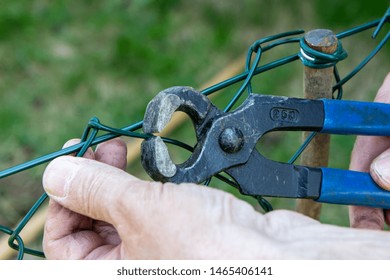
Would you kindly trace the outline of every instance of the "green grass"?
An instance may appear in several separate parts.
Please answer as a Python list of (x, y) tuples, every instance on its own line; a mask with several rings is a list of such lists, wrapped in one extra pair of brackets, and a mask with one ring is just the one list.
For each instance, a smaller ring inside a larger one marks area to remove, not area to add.
[[(147, 103), (159, 91), (172, 85), (189, 85), (197, 88), (237, 58), (245, 53), (252, 42), (259, 38), (293, 29), (331, 28), (337, 32), (380, 17), (388, 5), (387, 1), (376, 1), (375, 5), (345, 1), (314, 1), (303, 4), (299, 1), (240, 1), (209, 1), (203, 0), (183, 1), (121, 0), (75, 1), (23, 0), (1, 2), (0, 18), (0, 169), (58, 150), (67, 139), (80, 137), (83, 130), (90, 117), (98, 116), (104, 124), (119, 127), (141, 120)], [(40, 184), (42, 167), (0, 181), (0, 223), (13, 225), (39, 195), (42, 191)], [(259, 76), (254, 82), (254, 90), (261, 93), (302, 97), (302, 66), (299, 61)], [(389, 68), (390, 48), (386, 49), (355, 79), (345, 87), (345, 98), (368, 100), (372, 98)], [(286, 136), (279, 134), (263, 141), (268, 146), (264, 154), (276, 160), (286, 161), (300, 144), (300, 135), (293, 133)], [(340, 64), (341, 75), (349, 72), (376, 44), (367, 33), (342, 42), (349, 53), (348, 61)], [(332, 139), (331, 166), (347, 169), (353, 138), (336, 137)], [(324, 222), (348, 225), (345, 207), (326, 206), (321, 217)], [(281, 48), (264, 56), (263, 63), (299, 51), (296, 45)], [(220, 106), (226, 103), (239, 86), (235, 86), (223, 92), (215, 102)], [(191, 127), (187, 125), (173, 133), (173, 137), (191, 142), (188, 131)], [(276, 208), (294, 208), (294, 200), (271, 199)], [(129, 171), (139, 176), (145, 176), (139, 163), (130, 166)], [(231, 190), (216, 181), (212, 181), (215, 186)], [(189, 155), (177, 155), (182, 160)]]

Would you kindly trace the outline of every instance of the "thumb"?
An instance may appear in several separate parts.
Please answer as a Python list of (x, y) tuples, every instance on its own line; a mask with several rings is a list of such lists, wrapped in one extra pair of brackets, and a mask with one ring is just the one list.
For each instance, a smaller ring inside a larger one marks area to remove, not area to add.
[(377, 184), (384, 189), (390, 191), (390, 148), (383, 153), (375, 159), (371, 165), (371, 175)]
[(100, 162), (83, 158), (78, 158), (67, 156), (57, 158), (50, 163), (46, 169), (43, 176), (43, 186), (49, 197), (70, 210), (92, 218), (114, 224), (113, 211), (115, 209), (119, 199), (127, 193), (132, 182), (140, 182), (140, 180), (119, 169)]

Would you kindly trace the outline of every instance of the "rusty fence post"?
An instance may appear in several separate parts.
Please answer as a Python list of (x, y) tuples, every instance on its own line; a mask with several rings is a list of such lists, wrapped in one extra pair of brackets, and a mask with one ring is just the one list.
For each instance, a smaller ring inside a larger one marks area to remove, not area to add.
[[(332, 98), (333, 74), (333, 66), (325, 68), (312, 68), (304, 65), (304, 97), (309, 99)], [(301, 164), (314, 167), (327, 166), (328, 164), (330, 137), (329, 135), (318, 133), (313, 139), (301, 156)], [(335, 35), (332, 31), (323, 29), (316, 29), (306, 33), (304, 38), (307, 45), (314, 50), (330, 54), (336, 51), (338, 43), (337, 37)], [(321, 204), (311, 200), (305, 200), (297, 200), (297, 211), (312, 218), (319, 220), (321, 212)], [(309, 132), (304, 132), (303, 134), (304, 140), (311, 133)]]

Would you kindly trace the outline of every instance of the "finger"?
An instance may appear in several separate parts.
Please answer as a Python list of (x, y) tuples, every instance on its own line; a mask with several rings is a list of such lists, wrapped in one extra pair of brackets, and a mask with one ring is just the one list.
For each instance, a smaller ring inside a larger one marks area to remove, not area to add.
[(81, 259), (83, 258), (94, 249), (104, 244), (103, 238), (96, 233), (92, 231), (93, 225), (93, 220), (80, 214), (69, 210), (51, 199), (49, 202), (49, 209), (47, 215), (44, 231), (43, 246), (46, 258), (51, 259)]
[[(48, 258), (79, 258), (81, 247), (77, 244), (75, 247), (72, 242), (68, 242), (64, 243), (66, 237), (77, 231), (90, 229), (92, 226), (92, 220), (84, 216), (69, 210), (52, 200), (50, 200), (45, 225), (43, 243), (45, 254)], [(71, 139), (64, 144), (63, 149), (80, 143), (80, 139)], [(88, 148), (84, 155), (85, 158), (94, 159), (94, 154), (91, 148)], [(63, 245), (67, 243), (67, 247)], [(61, 250), (58, 248), (66, 248)], [(73, 152), (72, 156), (76, 155)]]
[(370, 172), (372, 177), (377, 184), (384, 189), (390, 191), (390, 149), (387, 149), (387, 150), (375, 159), (372, 163)]
[[(356, 141), (352, 153), (350, 169), (363, 172), (369, 172), (372, 161), (390, 147), (390, 141), (389, 137), (359, 136)], [(357, 206), (351, 206), (349, 214), (350, 218), (350, 223), (352, 227), (360, 228), (383, 229), (384, 221), (383, 210), (379, 209)], [(390, 74), (388, 74), (384, 82), (380, 88), (375, 99), (376, 102), (390, 103)]]
[(95, 160), (105, 163), (123, 170), (126, 168), (127, 162), (127, 147), (123, 140), (119, 138), (116, 138), (98, 145), (95, 151)]
[[(379, 186), (388, 191), (390, 191), (390, 149), (388, 149), (378, 157), (377, 157), (371, 165), (371, 170), (370, 172), (372, 177)], [(388, 210), (384, 210), (385, 221), (387, 225), (390, 225), (390, 211)]]
[(123, 200), (123, 196), (127, 193), (131, 184), (136, 184), (142, 181), (119, 169), (96, 161), (80, 158), (76, 158), (65, 156), (54, 159), (47, 167), (43, 176), (43, 186), (50, 197), (63, 206), (70, 210), (92, 218), (110, 223), (115, 224), (114, 214), (110, 213), (115, 209), (118, 202)]
[[(61, 222), (63, 217), (65, 219), (63, 220), (68, 220), (69, 214), (65, 212), (70, 210), (62, 209), (53, 203), (51, 203), (48, 210), (50, 215), (47, 217), (55, 217), (54, 222), (62, 223)], [(52, 238), (60, 238), (67, 234), (67, 232), (69, 232), (73, 231), (76, 225), (70, 226), (70, 224), (69, 223), (67, 227), (63, 226), (53, 227), (51, 231)], [(64, 149), (77, 144), (80, 143), (80, 139), (71, 139), (66, 142), (63, 146)], [(91, 148), (88, 148), (83, 157), (91, 159), (94, 159), (95, 157), (94, 153)], [(70, 155), (74, 155), (77, 153), (73, 153)], [(77, 221), (76, 224), (78, 223)]]
[[(357, 138), (352, 154), (350, 169), (352, 170), (364, 172), (369, 172), (371, 164), (376, 157), (383, 151), (388, 149), (390, 145), (388, 137), (361, 136)], [(355, 228), (379, 229), (383, 229), (384, 225), (384, 218), (382, 209), (368, 207), (356, 206), (350, 206), (349, 209), (350, 225)]]

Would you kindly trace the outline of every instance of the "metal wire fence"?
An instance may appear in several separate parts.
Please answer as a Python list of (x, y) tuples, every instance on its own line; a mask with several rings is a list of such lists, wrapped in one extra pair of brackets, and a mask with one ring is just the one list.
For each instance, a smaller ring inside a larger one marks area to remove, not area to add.
[[(384, 28), (385, 24), (390, 22), (390, 7), (382, 18), (351, 28), (335, 35), (339, 41), (336, 51), (331, 54), (325, 54), (314, 50), (308, 46), (303, 37), (304, 31), (298, 30), (282, 33), (257, 40), (249, 47), (244, 72), (231, 78), (216, 84), (201, 91), (201, 93), (207, 96), (235, 84), (243, 82), (240, 88), (224, 108), (225, 112), (230, 111), (245, 92), (252, 93), (252, 79), (257, 75), (290, 63), (300, 59), (304, 65), (314, 68), (324, 68), (334, 66), (335, 85), (333, 87), (333, 99), (341, 99), (343, 95), (343, 85), (350, 81), (385, 45), (390, 37), (389, 31), (370, 53), (350, 72), (342, 77), (337, 69), (337, 63), (347, 57), (347, 52), (343, 49), (341, 40), (370, 29), (374, 29), (372, 36), (374, 40)], [(7, 177), (50, 161), (57, 157), (74, 153), (78, 156), (82, 156), (88, 148), (117, 137), (122, 136), (145, 139), (152, 136), (140, 132), (144, 122), (140, 121), (121, 128), (115, 128), (103, 124), (95, 117), (89, 121), (81, 138), (80, 143), (0, 171), (0, 179)], [(44, 257), (44, 252), (26, 247), (20, 233), (46, 199), (48, 194), (44, 193), (34, 204), (18, 225), (14, 229), (0, 225), (0, 231), (9, 235), (8, 245), (18, 252), (17, 259), (23, 259), (25, 254)], [(271, 50), (285, 44), (299, 46), (299, 52), (273, 61), (266, 64), (260, 65), (262, 55)], [(288, 162), (293, 164), (317, 133), (310, 134), (300, 147)], [(165, 142), (178, 146), (192, 152), (194, 148), (175, 139), (163, 138)], [(265, 212), (272, 211), (272, 206), (265, 198), (258, 196), (256, 198)], [(234, 181), (219, 173), (215, 178), (233, 186), (238, 187)], [(203, 184), (207, 185), (211, 182), (211, 177)], [(98, 132), (105, 132), (105, 134), (98, 136)]]

